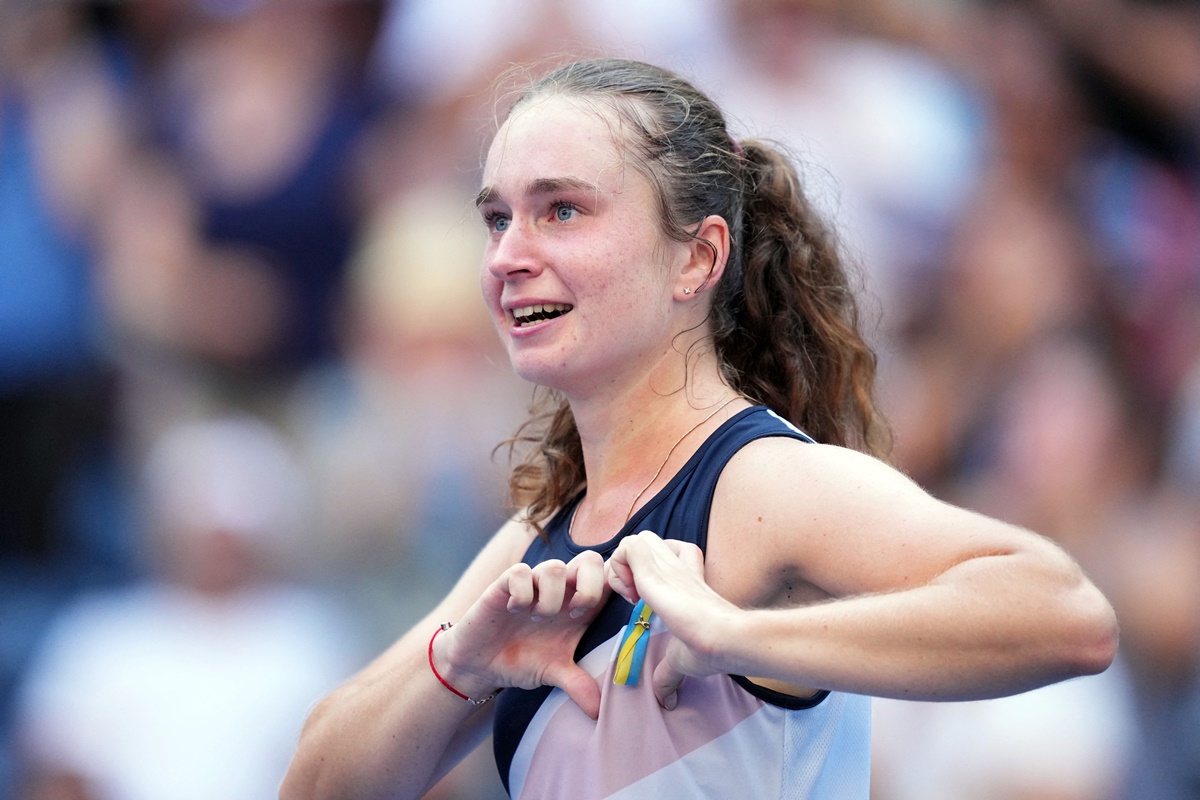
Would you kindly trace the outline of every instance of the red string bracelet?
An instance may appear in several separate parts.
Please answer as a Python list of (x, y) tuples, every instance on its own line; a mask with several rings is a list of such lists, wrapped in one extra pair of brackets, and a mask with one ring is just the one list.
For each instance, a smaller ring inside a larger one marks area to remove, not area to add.
[(450, 622), (443, 622), (435, 630), (430, 640), (428, 648), (428, 657), (430, 668), (434, 675), (443, 686), (457, 696), (475, 706), (481, 706), (491, 700), (499, 693), (499, 689), (481, 699), (473, 699), (455, 688), (441, 676), (434, 665), (433, 654), (433, 643), (438, 635), (452, 626)]

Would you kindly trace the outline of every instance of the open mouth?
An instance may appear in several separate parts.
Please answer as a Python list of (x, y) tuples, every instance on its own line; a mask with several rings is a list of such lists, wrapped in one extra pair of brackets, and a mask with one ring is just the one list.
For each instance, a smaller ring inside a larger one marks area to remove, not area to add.
[(558, 317), (572, 310), (573, 306), (566, 304), (537, 304), (513, 309), (512, 314), (517, 327), (522, 327)]

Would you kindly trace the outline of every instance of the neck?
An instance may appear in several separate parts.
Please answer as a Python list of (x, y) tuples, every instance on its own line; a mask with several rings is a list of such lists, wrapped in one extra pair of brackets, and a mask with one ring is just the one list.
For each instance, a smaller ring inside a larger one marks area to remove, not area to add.
[(710, 369), (697, 362), (682, 389), (664, 392), (646, 384), (620, 395), (593, 402), (571, 399), (572, 410), (581, 438), (589, 495), (577, 512), (572, 536), (581, 544), (604, 541), (616, 533), (632, 514), (668, 481), (719, 425), (749, 405), (721, 378), (714, 359)]

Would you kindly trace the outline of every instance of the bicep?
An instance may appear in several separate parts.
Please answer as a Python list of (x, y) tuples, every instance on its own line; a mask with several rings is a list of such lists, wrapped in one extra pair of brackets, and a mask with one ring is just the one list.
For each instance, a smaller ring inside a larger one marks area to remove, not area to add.
[(875, 458), (842, 448), (777, 439), (753, 443), (733, 457), (723, 474), (714, 497), (709, 551), (720, 579), (736, 585), (739, 575), (775, 576), (774, 581), (804, 582), (830, 598), (897, 591), (930, 582), (958, 565), (978, 557), (1044, 550), (1048, 545), (1035, 534), (935, 499), (901, 473)]

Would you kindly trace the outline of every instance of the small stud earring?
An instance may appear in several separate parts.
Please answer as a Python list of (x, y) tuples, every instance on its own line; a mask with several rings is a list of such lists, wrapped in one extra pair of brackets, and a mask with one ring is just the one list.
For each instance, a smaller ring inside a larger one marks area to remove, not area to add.
[(691, 294), (692, 290), (691, 288), (685, 288), (684, 290), (684, 294), (687, 295), (687, 294)]

